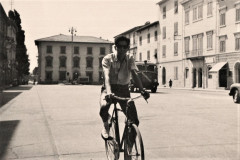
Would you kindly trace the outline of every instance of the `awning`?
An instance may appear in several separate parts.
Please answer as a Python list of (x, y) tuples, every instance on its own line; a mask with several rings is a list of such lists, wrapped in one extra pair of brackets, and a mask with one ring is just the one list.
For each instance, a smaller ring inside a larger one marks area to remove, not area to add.
[(228, 62), (220, 62), (216, 64), (208, 71), (211, 72), (217, 72)]

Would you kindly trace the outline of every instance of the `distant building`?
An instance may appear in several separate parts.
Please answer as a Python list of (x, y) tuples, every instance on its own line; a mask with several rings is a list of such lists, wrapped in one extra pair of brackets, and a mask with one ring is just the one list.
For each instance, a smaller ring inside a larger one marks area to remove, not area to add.
[(158, 64), (159, 62), (159, 47), (160, 43), (159, 42), (160, 36), (159, 21), (156, 21), (152, 23), (148, 22), (137, 30), (138, 43), (137, 48), (138, 48), (137, 52), (136, 61), (146, 61)]
[(70, 82), (75, 79), (83, 78), (88, 77), (90, 84), (96, 84), (101, 83), (102, 79), (102, 68), (101, 63), (104, 56), (112, 52), (112, 48), (113, 42), (99, 38), (94, 37), (90, 36), (74, 36), (72, 42), (72, 36), (60, 34), (61, 35), (57, 35), (45, 38), (35, 40), (35, 44), (37, 45), (38, 49), (38, 83), (56, 83), (65, 81)]
[(16, 64), (16, 37), (17, 27), (15, 23), (11, 20), (10, 20), (6, 14), (4, 9), (0, 2), (0, 87), (5, 85), (9, 85), (13, 83), (14, 79), (18, 78), (17, 77)]
[(136, 60), (137, 56), (137, 52), (138, 40), (138, 36), (136, 31), (143, 26), (137, 26), (135, 27), (134, 27), (118, 35), (117, 35), (114, 37), (115, 39), (120, 36), (124, 36), (130, 39), (130, 46), (129, 53), (133, 55), (135, 58)]
[(159, 84), (163, 86), (164, 86), (168, 85), (168, 81), (171, 79), (173, 82), (173, 87), (183, 87), (184, 85), (183, 81), (184, 75), (182, 71), (183, 66), (182, 59), (182, 7), (179, 2), (178, 0), (162, 0), (157, 3), (159, 6), (159, 12), (160, 32), (161, 34), (159, 50), (160, 50), (160, 58), (159, 67), (160, 65), (159, 72)]

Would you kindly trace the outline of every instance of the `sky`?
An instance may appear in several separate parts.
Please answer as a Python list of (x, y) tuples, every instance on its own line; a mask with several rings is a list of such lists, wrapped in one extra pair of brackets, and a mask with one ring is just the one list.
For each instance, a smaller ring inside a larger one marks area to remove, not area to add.
[[(77, 30), (76, 35), (79, 36), (90, 36), (101, 37), (108, 40), (113, 41), (113, 37), (130, 29), (136, 26), (145, 24), (148, 21), (153, 22), (158, 21), (158, 5), (155, 4), (161, 0), (12, 0), (13, 3), (12, 8), (19, 12), (22, 23), (22, 29), (25, 30), (25, 44), (27, 48), (27, 54), (29, 55), (30, 63), (30, 73), (37, 65), (37, 58), (38, 52), (37, 47), (34, 42), (35, 40), (60, 34), (71, 35), (69, 29), (72, 27)], [(7, 15), (9, 10), (11, 9), (11, 0), (0, 0), (1, 3)]]

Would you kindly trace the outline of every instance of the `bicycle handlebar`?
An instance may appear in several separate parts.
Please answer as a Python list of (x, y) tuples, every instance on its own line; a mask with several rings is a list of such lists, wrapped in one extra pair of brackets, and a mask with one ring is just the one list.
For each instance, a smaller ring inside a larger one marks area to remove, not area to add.
[(143, 96), (141, 95), (137, 96), (133, 98), (129, 98), (121, 97), (113, 95), (111, 98), (113, 99), (120, 100), (124, 100), (125, 101), (138, 99), (139, 98)]

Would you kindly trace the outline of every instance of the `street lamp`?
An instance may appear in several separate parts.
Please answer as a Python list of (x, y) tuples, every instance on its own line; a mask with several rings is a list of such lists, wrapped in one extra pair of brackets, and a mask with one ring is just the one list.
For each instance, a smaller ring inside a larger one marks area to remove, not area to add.
[[(74, 28), (72, 26), (69, 30), (69, 31), (71, 34), (71, 59), (70, 63), (71, 61), (70, 73), (74, 73), (72, 71), (73, 55), (73, 36), (75, 35), (76, 37), (76, 34), (74, 34), (78, 31)], [(70, 83), (70, 76), (68, 73), (67, 78)]]

